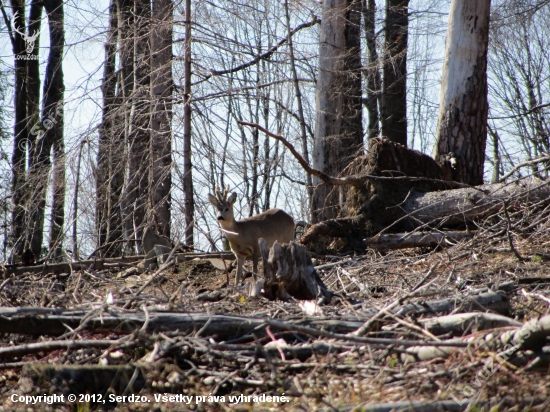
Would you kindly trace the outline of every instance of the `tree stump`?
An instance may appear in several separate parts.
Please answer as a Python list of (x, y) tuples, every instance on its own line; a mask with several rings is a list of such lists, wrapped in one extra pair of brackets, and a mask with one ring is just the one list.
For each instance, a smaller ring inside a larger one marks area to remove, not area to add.
[(263, 271), (265, 282), (264, 289), (266, 297), (271, 300), (279, 299), (284, 300), (288, 300), (292, 297), (300, 300), (310, 300), (323, 297), (328, 299), (332, 298), (332, 294), (320, 279), (312, 263), (310, 254), (306, 247), (295, 242), (291, 242), (287, 245), (281, 245), (276, 240), (270, 250), (265, 240), (262, 237), (259, 241), (263, 264)]

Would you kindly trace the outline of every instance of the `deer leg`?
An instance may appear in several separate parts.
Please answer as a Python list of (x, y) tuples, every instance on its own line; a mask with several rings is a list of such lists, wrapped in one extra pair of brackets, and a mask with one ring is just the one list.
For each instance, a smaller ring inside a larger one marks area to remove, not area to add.
[(245, 259), (241, 257), (238, 257), (237, 262), (237, 272), (235, 281), (235, 285), (241, 284), (240, 283), (240, 282), (242, 274), (244, 261)]
[(259, 259), (259, 254), (255, 252), (253, 255), (253, 273), (254, 281), (257, 281), (258, 263)]

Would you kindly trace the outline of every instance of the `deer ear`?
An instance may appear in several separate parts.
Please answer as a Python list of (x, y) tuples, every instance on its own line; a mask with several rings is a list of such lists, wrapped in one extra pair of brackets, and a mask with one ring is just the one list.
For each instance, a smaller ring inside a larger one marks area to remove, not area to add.
[(218, 203), (219, 203), (216, 197), (210, 194), (208, 194), (208, 199), (211, 204), (216, 207), (217, 207)]
[(237, 198), (237, 194), (236, 193), (232, 193), (227, 200), (229, 204), (233, 205), (235, 202)]

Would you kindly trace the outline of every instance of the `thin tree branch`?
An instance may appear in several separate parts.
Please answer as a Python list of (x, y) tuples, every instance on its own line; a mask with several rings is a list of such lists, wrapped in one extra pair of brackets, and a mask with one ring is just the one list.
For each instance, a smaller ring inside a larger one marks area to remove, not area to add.
[[(204, 78), (199, 81), (203, 82), (214, 76), (217, 76), (236, 72), (256, 64), (261, 60), (267, 59), (277, 51), (279, 47), (288, 41), (288, 36), (280, 40), (277, 44), (273, 46), (266, 52), (257, 56), (252, 60), (230, 69), (222, 70), (218, 70), (210, 69), (211, 73)], [(297, 32), (305, 28), (311, 27), (319, 23), (320, 23), (320, 19), (315, 15), (313, 20), (299, 25), (291, 31), (290, 36), (294, 35)]]
[(288, 148), (304, 169), (307, 172), (321, 179), (324, 183), (337, 186), (348, 185), (359, 187), (365, 185), (365, 179), (352, 177), (344, 178), (339, 178), (330, 176), (319, 170), (312, 168), (308, 163), (296, 149), (293, 145), (284, 138), (271, 132), (259, 125), (254, 123), (244, 122), (239, 120), (238, 122), (240, 125), (252, 127), (257, 129), (269, 136), (283, 143)]

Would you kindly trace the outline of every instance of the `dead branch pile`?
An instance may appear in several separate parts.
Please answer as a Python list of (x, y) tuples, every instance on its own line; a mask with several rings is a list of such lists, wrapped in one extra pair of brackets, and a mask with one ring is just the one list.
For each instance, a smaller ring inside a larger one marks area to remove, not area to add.
[[(154, 272), (120, 271), (120, 266), (86, 267), (62, 273), (19, 269), (0, 283), (0, 369), (0, 390), (4, 399), (19, 395), (89, 393), (145, 396), (151, 401), (141, 406), (178, 410), (183, 406), (157, 397), (173, 394), (193, 397), (190, 405), (198, 409), (251, 407), (259, 410), (273, 408), (345, 410), (362, 405), (389, 411), (405, 405), (413, 410), (454, 410), (526, 407), (543, 411), (549, 408), (550, 382), (546, 369), (550, 366), (549, 323), (550, 281), (548, 275), (550, 252), (549, 207), (535, 201), (527, 208), (515, 210), (502, 207), (477, 223), (476, 230), (460, 239), (447, 237), (445, 249), (391, 249), (383, 255), (371, 249), (364, 255), (325, 256), (324, 261), (311, 260), (290, 248), (280, 255), (295, 253), (298, 271), (315, 272), (324, 288), (332, 294), (331, 302), (278, 300), (247, 296), (246, 288), (228, 288), (226, 265), (220, 256), (164, 263)], [(280, 262), (268, 252), (265, 269), (276, 279), (293, 259)], [(125, 411), (129, 404), (115, 400), (111, 405)], [(15, 411), (20, 406), (9, 401), (2, 408)]]

